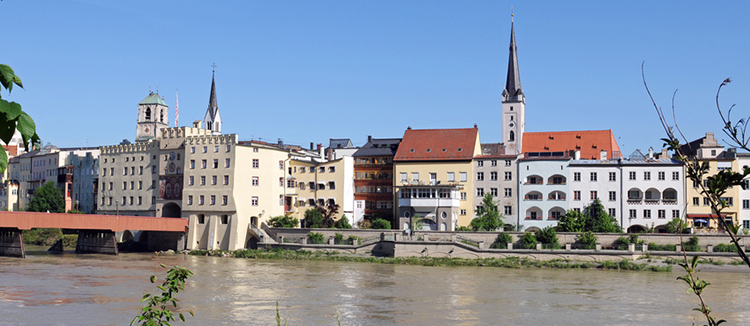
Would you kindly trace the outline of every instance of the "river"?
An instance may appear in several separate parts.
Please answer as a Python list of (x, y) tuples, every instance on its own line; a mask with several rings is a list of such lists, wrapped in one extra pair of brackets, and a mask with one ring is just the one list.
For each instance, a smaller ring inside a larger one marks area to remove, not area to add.
[[(138, 312), (142, 293), (155, 291), (148, 277), (155, 274), (162, 280), (165, 273), (159, 264), (184, 266), (196, 273), (179, 296), (183, 309), (193, 309), (197, 316), (188, 318), (186, 325), (275, 325), (275, 303), (279, 302), (281, 316), (291, 325), (336, 325), (337, 311), (343, 325), (677, 325), (705, 324), (700, 314), (690, 310), (698, 305), (697, 297), (685, 293), (687, 285), (674, 279), (683, 273), (677, 267), (673, 273), (627, 272), (592, 270), (514, 269), (472, 267), (433, 267), (355, 263), (235, 259), (181, 255), (122, 254), (118, 256), (65, 254), (51, 255), (41, 251), (27, 251), (27, 259), (0, 257), (0, 325), (127, 325)], [(750, 311), (746, 302), (750, 297), (750, 273), (703, 272), (699, 275), (712, 283), (704, 294), (716, 316), (728, 320), (730, 325), (750, 324)]]

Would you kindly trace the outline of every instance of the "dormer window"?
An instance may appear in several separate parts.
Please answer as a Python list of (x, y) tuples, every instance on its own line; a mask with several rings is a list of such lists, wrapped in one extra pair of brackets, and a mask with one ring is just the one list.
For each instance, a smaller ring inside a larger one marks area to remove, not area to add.
[(429, 153), (430, 151), (431, 153), (431, 149), (428, 148), (426, 151)]

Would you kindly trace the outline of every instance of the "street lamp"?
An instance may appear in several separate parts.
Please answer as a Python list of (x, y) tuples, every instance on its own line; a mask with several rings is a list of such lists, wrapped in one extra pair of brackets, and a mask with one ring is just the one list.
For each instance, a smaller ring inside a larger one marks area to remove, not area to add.
[(76, 207), (76, 211), (79, 211), (79, 200), (75, 200)]

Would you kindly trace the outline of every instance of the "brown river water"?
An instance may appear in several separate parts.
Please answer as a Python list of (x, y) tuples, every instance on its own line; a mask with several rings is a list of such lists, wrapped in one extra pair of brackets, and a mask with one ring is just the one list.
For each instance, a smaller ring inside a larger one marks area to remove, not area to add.
[[(674, 278), (683, 274), (678, 267), (671, 273), (605, 271), (601, 270), (517, 269), (470, 267), (431, 267), (357, 263), (257, 260), (177, 255), (155, 257), (151, 254), (89, 255), (51, 255), (44, 252), (27, 250), (27, 259), (0, 257), (0, 325), (127, 325), (138, 312), (142, 294), (155, 291), (148, 278), (156, 273), (163, 281), (164, 270), (158, 264), (185, 266), (196, 273), (180, 295), (182, 311), (193, 309), (196, 314), (183, 325), (275, 325), (275, 303), (279, 302), (281, 316), (291, 325), (336, 325), (337, 311), (343, 325), (691, 325), (703, 325), (705, 321), (698, 312), (690, 311), (699, 304), (696, 296), (686, 294), (686, 285)], [(716, 317), (727, 319), (729, 325), (750, 325), (750, 273), (744, 272), (701, 272), (700, 276), (712, 283), (704, 293)]]

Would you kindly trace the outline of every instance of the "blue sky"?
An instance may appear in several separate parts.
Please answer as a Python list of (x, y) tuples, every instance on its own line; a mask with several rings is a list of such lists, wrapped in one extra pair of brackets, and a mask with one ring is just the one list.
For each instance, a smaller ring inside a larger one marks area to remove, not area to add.
[(747, 56), (750, 51), (750, 2), (644, 1), (380, 1), (39, 1), (4, 0), (0, 4), (4, 24), (0, 62), (12, 66), (26, 86), (2, 97), (18, 102), (35, 119), (41, 139), (61, 147), (111, 145), (136, 136), (137, 103), (157, 88), (170, 107), (170, 124), (174, 124), (175, 91), (179, 88), (180, 126), (203, 118), (208, 104), (212, 64), (216, 63), (217, 95), (225, 132), (239, 134), (241, 139), (258, 139), (306, 145), (312, 142), (327, 144), (329, 138), (351, 138), (356, 145), (362, 145), (368, 137), (401, 137), (405, 128), (466, 128), (478, 123), (482, 142), (501, 142), (501, 96), (507, 68), (511, 5), (514, 9), (522, 86), (527, 98), (526, 131), (612, 129), (625, 156), (637, 149), (660, 148), (663, 133), (641, 81), (640, 63), (645, 61), (648, 83), (661, 106), (669, 107), (673, 90), (679, 89), (676, 102), (681, 127), (692, 141), (708, 131), (721, 132), (713, 98), (722, 79), (732, 76), (734, 81), (723, 93), (722, 104), (737, 104), (739, 113), (750, 115), (750, 61)]

